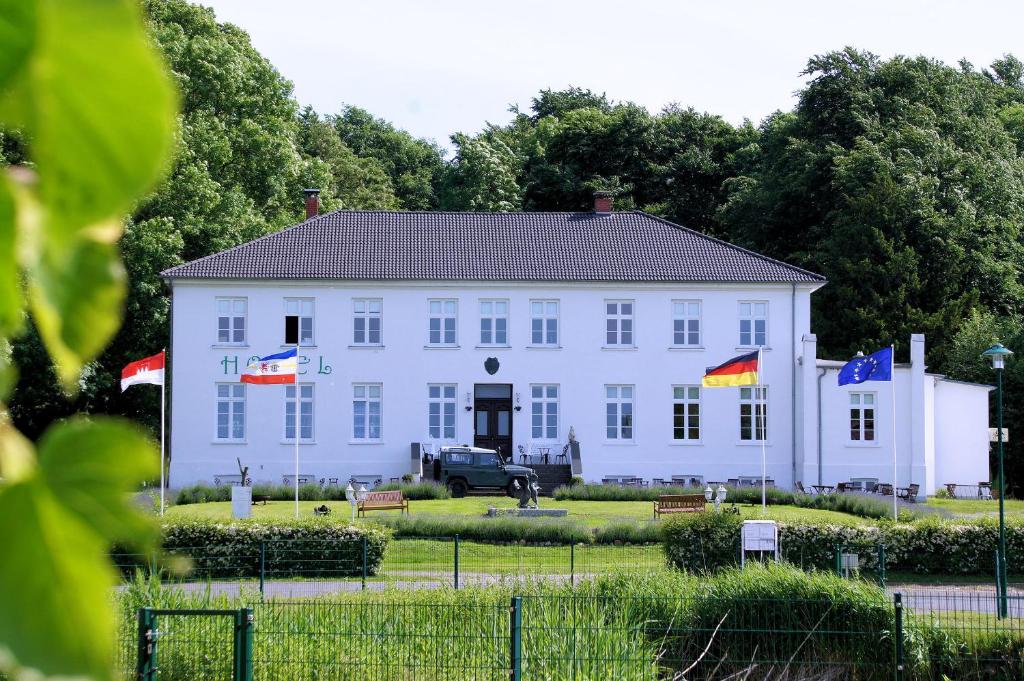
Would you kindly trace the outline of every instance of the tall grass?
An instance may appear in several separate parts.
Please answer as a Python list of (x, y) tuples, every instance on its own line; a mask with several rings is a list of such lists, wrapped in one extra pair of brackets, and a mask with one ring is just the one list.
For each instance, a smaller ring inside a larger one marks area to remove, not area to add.
[[(883, 590), (823, 573), (808, 575), (792, 568), (757, 565), (703, 579), (676, 573), (614, 575), (571, 585), (537, 581), (502, 582), (482, 589), (368, 592), (308, 600), (258, 602), (251, 594), (229, 599), (204, 593), (188, 595), (139, 582), (120, 594), (122, 669), (129, 672), (134, 641), (130, 615), (139, 606), (230, 609), (246, 606), (254, 609), (254, 665), (258, 678), (271, 680), (305, 678), (360, 679), (508, 679), (510, 603), (513, 594), (521, 598), (523, 678), (556, 681), (572, 679), (722, 679), (734, 674), (751, 679), (849, 679), (871, 681), (892, 678), (894, 610)], [(912, 618), (906, 621), (905, 640), (908, 679), (955, 678), (1020, 679), (1020, 631), (978, 642), (963, 631)], [(159, 659), (162, 678), (199, 678), (187, 675), (201, 662), (211, 668), (228, 660), (219, 639), (204, 633), (198, 620), (178, 619), (175, 637), (164, 637)], [(175, 638), (183, 643), (168, 647), (167, 638)]]
[(423, 515), (381, 517), (375, 521), (393, 530), (395, 538), (449, 538), (458, 535), (463, 539), (490, 542), (519, 542), (564, 544), (594, 542), (594, 535), (589, 528), (575, 521), (509, 517), (477, 518), (458, 516)]

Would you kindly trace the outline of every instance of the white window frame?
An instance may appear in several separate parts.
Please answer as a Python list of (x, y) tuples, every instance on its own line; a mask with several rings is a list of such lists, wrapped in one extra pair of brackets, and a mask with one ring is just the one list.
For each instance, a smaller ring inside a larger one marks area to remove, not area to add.
[[(284, 314), (285, 318), (292, 316), (298, 317), (297, 325), (298, 341), (298, 346), (310, 347), (315, 345), (315, 298), (309, 297), (286, 297), (284, 300)], [(302, 323), (304, 319), (309, 319), (309, 336), (307, 340), (303, 338)], [(286, 333), (283, 345), (290, 346), (295, 344), (287, 342)], [(306, 312), (305, 306), (308, 302), (308, 315)], [(287, 331), (287, 321), (284, 329)], [(294, 312), (291, 306), (295, 306)]]
[[(352, 344), (356, 346), (383, 346), (383, 303), (381, 298), (353, 298), (352, 303), (353, 316), (352, 331)], [(371, 340), (372, 328), (372, 320), (377, 320), (377, 341)], [(358, 334), (361, 330), (363, 334), (363, 341), (358, 340)], [(359, 328), (361, 322), (362, 329)]]
[[(744, 300), (738, 302), (738, 347), (746, 348), (768, 347), (769, 337), (769, 316), (770, 312), (768, 300)], [(757, 333), (756, 329), (757, 321), (764, 321), (763, 343), (757, 343)], [(745, 321), (750, 323), (750, 331), (744, 332), (743, 326)], [(758, 305), (763, 305), (764, 314), (758, 314), (756, 310)], [(744, 342), (744, 334), (749, 334), (748, 342)], [(745, 306), (750, 306), (746, 312), (744, 310)]]
[[(480, 316), (480, 330), (479, 345), (489, 347), (509, 347), (509, 333), (510, 329), (509, 320), (509, 312), (510, 304), (508, 299), (498, 298), (487, 298), (478, 300), (478, 308)], [(498, 337), (498, 323), (500, 319), (504, 322), (504, 340), (499, 342)], [(487, 327), (486, 331), (491, 334), (491, 340), (486, 342), (484, 338), (485, 328), (485, 322)], [(504, 305), (504, 313), (498, 312), (498, 305)], [(485, 313), (485, 306), (490, 306), (490, 310)]]
[[(560, 324), (560, 299), (531, 299), (529, 303), (530, 309), (530, 347), (559, 347), (561, 335)], [(540, 342), (536, 342), (534, 325), (536, 320), (540, 320)], [(554, 339), (549, 342), (549, 332), (554, 329)], [(540, 313), (535, 310), (536, 305), (540, 305)], [(549, 309), (553, 304), (554, 312)]]
[[(682, 348), (691, 348), (702, 347), (703, 336), (702, 311), (702, 301), (698, 299), (680, 299), (671, 301), (672, 321), (672, 340), (671, 347)], [(678, 322), (682, 322), (683, 329), (681, 333), (676, 327)], [(696, 342), (690, 342), (692, 333), (696, 333)], [(692, 322), (696, 322), (696, 331), (691, 330)], [(684, 342), (678, 342), (680, 332)], [(691, 309), (696, 306), (696, 313)]]
[[(560, 393), (560, 386), (556, 384), (530, 384), (530, 428), (531, 440), (537, 442), (555, 442), (559, 441), (560, 414), (561, 410), (559, 405)], [(538, 417), (540, 418), (539, 432), (534, 420)]]
[[(246, 439), (247, 417), (246, 408), (247, 392), (245, 383), (217, 382), (215, 386), (214, 441), (222, 443), (244, 443)], [(233, 433), (233, 422), (232, 417), (235, 412), (235, 407), (240, 405), (242, 420), (242, 429), (241, 435), (236, 437)], [(219, 420), (222, 403), (227, 405), (226, 413), (227, 417), (227, 433), (226, 437), (221, 437)], [(228, 395), (221, 396), (221, 387), (227, 388)]]
[[(452, 298), (430, 298), (428, 302), (428, 312), (427, 345), (433, 347), (456, 347), (458, 343), (458, 299)], [(433, 331), (432, 327), (434, 319), (438, 320), (438, 339), (435, 343), (432, 337)], [(448, 331), (446, 321), (452, 319), (452, 341), (444, 340)], [(439, 309), (436, 313), (433, 309), (436, 303)], [(451, 304), (451, 310), (445, 309)]]
[[(635, 322), (636, 312), (635, 300), (627, 299), (607, 299), (603, 301), (605, 316), (605, 327), (604, 348), (636, 348), (636, 326)], [(629, 312), (625, 313), (621, 311), (625, 305), (629, 305)], [(615, 307), (614, 311), (608, 310), (611, 306)]]
[[(763, 441), (768, 443), (770, 435), (770, 412), (767, 401), (769, 395), (768, 386), (741, 386), (739, 390), (739, 439), (741, 443), (755, 443), (759, 444)], [(751, 418), (755, 420), (747, 427), (750, 437), (744, 437), (744, 421)], [(764, 416), (762, 421), (762, 407)]]
[[(878, 397), (876, 392), (857, 391), (849, 393), (848, 404), (850, 423), (848, 434), (850, 444), (862, 446), (873, 446), (878, 445)], [(864, 437), (868, 432), (866, 425), (868, 419), (865, 413), (868, 409), (872, 412), (870, 419), (872, 426), (870, 430), (871, 438)], [(857, 437), (854, 437), (854, 426), (856, 422)]]
[[(382, 383), (352, 383), (352, 420), (351, 441), (356, 442), (380, 442), (383, 438), (383, 392)], [(377, 407), (377, 417), (378, 421), (376, 437), (371, 435), (372, 407), (375, 403)], [(365, 404), (362, 414), (362, 423), (358, 424), (360, 416), (357, 412), (357, 406), (360, 402)], [(364, 437), (357, 436), (357, 425), (362, 425)]]
[[(604, 388), (605, 396), (605, 442), (633, 443), (636, 429), (635, 416), (636, 392), (635, 385), (629, 384), (606, 384)], [(625, 425), (625, 418), (628, 414), (629, 420), (629, 426)], [(624, 391), (628, 391), (629, 397), (624, 396)], [(613, 435), (609, 433), (610, 429), (614, 431)], [(610, 424), (609, 419), (614, 420)], [(629, 430), (628, 434), (624, 431)], [(624, 408), (628, 405), (628, 409)]]
[[(433, 441), (448, 442), (456, 442), (458, 434), (458, 388), (456, 383), (432, 383), (427, 385), (427, 417), (428, 421), (427, 426), (428, 437)], [(447, 427), (446, 422), (449, 410), (451, 414), (451, 435), (446, 434)], [(445, 390), (450, 390), (451, 397), (446, 396)], [(436, 411), (437, 425), (434, 425), (435, 407)], [(436, 398), (431, 392), (437, 390)]]
[[(247, 342), (248, 323), (247, 316), (247, 297), (215, 297), (215, 306), (217, 325), (216, 331), (217, 337), (216, 345), (223, 346), (245, 346)], [(226, 320), (226, 331), (228, 335), (228, 340), (221, 340), (221, 320)], [(241, 333), (241, 340), (235, 340), (234, 336), (239, 329)], [(226, 304), (229, 309), (222, 312), (222, 304)], [(240, 303), (241, 307), (240, 313), (236, 308)], [(237, 320), (241, 320), (240, 329)]]
[[(672, 385), (672, 422), (671, 441), (676, 444), (691, 443), (699, 443), (702, 438), (702, 407), (701, 402), (702, 394), (701, 385)], [(676, 410), (677, 405), (683, 405), (683, 416), (682, 437), (677, 437)], [(697, 419), (696, 429), (697, 433), (696, 437), (691, 437), (691, 427), (689, 421), (690, 415), (695, 415)], [(691, 413), (691, 407), (695, 407), (695, 414)]]
[[(295, 390), (299, 390), (299, 406), (298, 433), (301, 437), (300, 442), (306, 443), (315, 442), (315, 385), (311, 383), (285, 384), (283, 415), (284, 413), (284, 424), (282, 434), (282, 441), (288, 443), (294, 443), (296, 438), (288, 436), (289, 422), (295, 420), (289, 416), (295, 412)], [(308, 436), (303, 436), (303, 428), (302, 419), (304, 408), (309, 405), (310, 426)], [(293, 429), (296, 424), (292, 423)]]

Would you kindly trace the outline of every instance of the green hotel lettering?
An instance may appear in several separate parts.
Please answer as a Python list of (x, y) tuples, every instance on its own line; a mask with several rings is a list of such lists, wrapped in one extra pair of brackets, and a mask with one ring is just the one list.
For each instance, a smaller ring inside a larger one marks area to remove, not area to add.
[[(223, 375), (239, 375), (239, 359), (237, 355), (231, 356), (225, 354), (223, 358), (220, 362), (223, 368)], [(318, 360), (319, 366), (316, 372), (321, 375), (330, 375), (333, 371), (333, 367), (326, 363), (323, 355), (319, 355)], [(309, 371), (304, 367), (312, 361), (309, 356), (303, 355), (298, 356), (298, 375), (306, 375)], [(259, 356), (249, 356), (245, 362), (245, 366), (259, 360)]]

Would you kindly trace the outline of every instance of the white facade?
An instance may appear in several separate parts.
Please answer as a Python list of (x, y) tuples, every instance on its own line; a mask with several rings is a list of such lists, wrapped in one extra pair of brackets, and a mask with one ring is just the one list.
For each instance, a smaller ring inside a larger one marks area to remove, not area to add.
[[(764, 342), (763, 379), (768, 387), (767, 476), (783, 487), (855, 480), (890, 482), (893, 478), (891, 383), (884, 382), (838, 387), (839, 362), (818, 361), (810, 317), (810, 295), (820, 284), (569, 284), (565, 283), (173, 281), (171, 377), (171, 485), (177, 487), (237, 473), (237, 456), (255, 481), (281, 482), (294, 471), (294, 432), (286, 432), (287, 386), (239, 384), (239, 377), (250, 358), (279, 352), (285, 347), (286, 313), (298, 317), (291, 326), (300, 337), (300, 475), (347, 481), (352, 475), (397, 478), (411, 471), (410, 444), (420, 442), (477, 444), (479, 386), (511, 386), (511, 453), (518, 458), (518, 445), (549, 448), (553, 461), (573, 428), (580, 445), (583, 478), (593, 482), (610, 475), (634, 475), (648, 479), (687, 475), (707, 482), (761, 476), (761, 447), (750, 427), (748, 389), (699, 387), (705, 370)], [(925, 372), (923, 336), (913, 337), (911, 365), (896, 365), (896, 485), (920, 484), (923, 495), (933, 493), (938, 484), (988, 481), (987, 387), (953, 382)], [(866, 407), (856, 441), (851, 434), (851, 407)], [(499, 361), (493, 376), (484, 366), (489, 357)], [(753, 315), (763, 322), (743, 323)]]
[[(285, 387), (278, 385), (236, 385), (249, 357), (279, 352), (284, 345), (285, 308), (299, 298), (312, 302), (312, 340), (300, 348), (301, 383), (312, 384), (312, 438), (301, 442), (301, 473), (329, 479), (379, 473), (385, 480), (410, 472), (410, 443), (428, 439), (430, 386), (455, 387), (454, 429), (430, 440), (455, 443), (474, 442), (474, 391), (477, 384), (509, 384), (517, 410), (512, 413), (513, 451), (530, 443), (560, 452), (571, 426), (580, 442), (584, 478), (595, 481), (608, 474), (633, 474), (647, 478), (687, 474), (714, 480), (760, 475), (761, 443), (741, 437), (740, 388), (699, 389), (705, 370), (751, 348), (740, 344), (741, 312), (762, 311), (766, 328), (765, 379), (769, 387), (767, 473), (780, 485), (792, 485), (794, 465), (793, 380), (799, 346), (792, 341), (810, 332), (810, 293), (818, 284), (712, 285), (477, 284), (425, 283), (329, 284), (175, 281), (173, 288), (171, 479), (175, 487), (237, 471), (236, 456), (249, 466), (253, 480), (280, 481), (293, 471), (293, 440), (285, 438)], [(356, 301), (379, 302), (381, 345), (356, 343)], [(557, 303), (557, 341), (534, 344), (531, 302)], [(481, 344), (482, 311), (483, 302), (507, 302), (504, 325), (488, 322), (484, 326), (507, 329), (505, 344)], [(673, 429), (674, 388), (698, 387), (696, 400), (684, 389), (680, 402), (697, 401), (698, 429)], [(673, 307), (682, 302), (698, 303), (698, 337), (695, 344), (675, 345), (675, 311), (692, 312), (693, 306)], [(441, 306), (442, 329), (455, 328), (455, 343), (430, 343), (431, 301), (455, 301)], [(538, 437), (531, 428), (535, 386), (555, 387), (553, 405), (542, 405), (544, 426)], [(366, 386), (379, 395), (380, 433), (369, 433), (366, 414), (379, 407), (357, 404), (356, 389)], [(229, 339), (244, 327), (244, 341), (238, 344), (218, 342), (224, 327)], [(609, 403), (617, 410), (617, 433), (608, 433)], [(608, 343), (608, 319), (616, 323), (616, 343)], [(501, 365), (492, 376), (484, 362), (493, 356)], [(234, 317), (219, 329), (219, 309)], [(241, 431), (224, 433), (240, 418), (245, 420)]]

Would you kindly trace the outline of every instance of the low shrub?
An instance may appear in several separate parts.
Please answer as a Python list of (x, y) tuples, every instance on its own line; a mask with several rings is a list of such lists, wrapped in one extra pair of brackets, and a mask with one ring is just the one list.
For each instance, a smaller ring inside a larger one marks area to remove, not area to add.
[[(885, 545), (886, 570), (925, 574), (990, 574), (993, 569), (993, 549), (996, 545), (998, 529), (994, 522), (954, 523), (930, 519), (909, 524), (886, 522), (873, 526), (849, 526), (824, 524), (779, 522), (779, 540), (783, 559), (806, 569), (833, 569), (836, 547), (841, 546), (844, 552), (858, 553), (860, 568), (876, 571), (879, 561), (878, 545)], [(739, 559), (741, 517), (718, 512), (675, 516), (664, 522), (664, 547), (670, 564), (688, 571), (710, 572), (734, 566)], [(1010, 566), (1019, 565), (1024, 556), (1024, 526), (1010, 525), (1007, 529), (1008, 558)]]
[(381, 516), (377, 522), (391, 529), (397, 538), (449, 538), (459, 534), (460, 539), (490, 542), (514, 542), (563, 544), (592, 543), (595, 538), (590, 529), (578, 522), (562, 520), (511, 517), (481, 518), (435, 515), (413, 516)]
[(173, 498), (173, 504), (178, 505), (213, 502), (230, 501), (230, 486), (215, 486), (204, 484), (198, 484), (192, 486), (179, 489)]
[(598, 544), (649, 544), (661, 542), (663, 535), (661, 525), (653, 522), (642, 523), (628, 522), (611, 523), (594, 529), (594, 542)]
[(404, 498), (411, 500), (440, 500), (449, 499), (451, 495), (448, 489), (444, 486), (434, 482), (425, 481), (417, 483), (389, 483), (376, 487), (375, 491), (401, 490)]
[[(222, 523), (191, 519), (166, 523), (162, 527), (162, 554), (159, 565), (171, 574), (186, 572), (191, 576), (206, 578), (256, 578), (260, 574), (261, 544), (266, 575), (277, 573), (303, 577), (324, 576), (359, 576), (363, 568), (363, 543), (365, 538), (368, 574), (375, 574), (381, 563), (390, 534), (382, 528), (341, 524), (326, 519), (314, 518), (297, 521), (278, 521), (273, 524), (258, 523), (250, 520)], [(151, 564), (149, 557), (140, 557), (121, 547), (114, 550), (115, 562), (126, 572)]]

